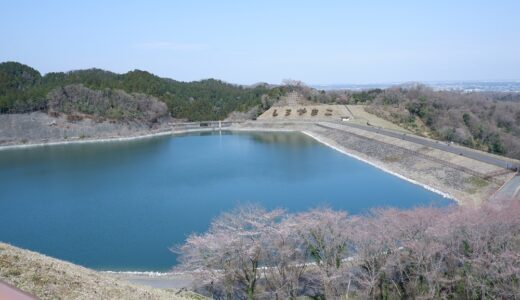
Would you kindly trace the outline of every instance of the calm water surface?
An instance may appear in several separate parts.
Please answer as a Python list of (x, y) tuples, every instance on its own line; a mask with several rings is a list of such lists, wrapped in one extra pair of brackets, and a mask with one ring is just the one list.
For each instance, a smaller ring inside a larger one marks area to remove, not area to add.
[(361, 213), (370, 208), (383, 206), (408, 207), (423, 205), (448, 205), (452, 202), (419, 186), (411, 184), (324, 146), (300, 133), (224, 133), (217, 133), (155, 138), (126, 142), (50, 146), (27, 149), (0, 151), (0, 240), (89, 267), (104, 270), (168, 270), (176, 261), (176, 256), (168, 250), (171, 245), (182, 243), (189, 233), (205, 231), (213, 217), (242, 203), (258, 203), (267, 208), (282, 207), (294, 212), (321, 206), (347, 210), (351, 213)]

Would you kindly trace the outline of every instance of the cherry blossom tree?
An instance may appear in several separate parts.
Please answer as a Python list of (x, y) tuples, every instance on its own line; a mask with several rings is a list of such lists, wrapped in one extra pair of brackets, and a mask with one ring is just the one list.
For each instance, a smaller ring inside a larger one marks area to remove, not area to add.
[(298, 233), (308, 251), (310, 258), (313, 262), (314, 270), (323, 289), (324, 296), (329, 299), (334, 299), (341, 296), (346, 290), (345, 274), (347, 265), (346, 260), (348, 256), (348, 251), (351, 234), (350, 225), (350, 221), (347, 217), (347, 213), (343, 211), (334, 211), (330, 209), (315, 209), (307, 212), (299, 214), (293, 217), (293, 222), (297, 223), (299, 228)]
[(199, 278), (198, 282), (216, 299), (295, 299), (301, 296), (331, 299), (355, 297), (354, 298), (491, 299), (520, 299), (520, 202), (496, 203), (476, 208), (469, 207), (398, 209), (378, 209), (361, 216), (347, 216), (346, 212), (321, 209), (290, 215), (281, 210), (268, 211), (254, 206), (243, 207), (222, 215), (213, 221), (207, 233), (191, 235), (183, 246), (176, 249), (180, 254), (180, 269), (191, 272)]
[(275, 227), (273, 231), (264, 236), (264, 249), (265, 253), (263, 270), (266, 284), (274, 299), (296, 299), (302, 287), (303, 282), (303, 277), (308, 267), (308, 251), (298, 233), (300, 224), (294, 221), (292, 217), (284, 220)]
[(228, 213), (224, 213), (213, 221), (208, 232), (201, 235), (195, 234), (190, 236), (184, 245), (176, 250), (180, 253), (181, 269), (190, 270), (198, 274), (203, 283), (209, 286), (214, 297), (224, 297), (228, 299), (240, 297), (244, 295), (249, 299), (254, 299), (258, 281), (261, 275), (259, 268), (265, 253), (263, 241), (263, 236), (274, 230), (277, 220), (283, 216), (284, 212), (280, 210), (267, 211), (256, 206), (245, 206)]

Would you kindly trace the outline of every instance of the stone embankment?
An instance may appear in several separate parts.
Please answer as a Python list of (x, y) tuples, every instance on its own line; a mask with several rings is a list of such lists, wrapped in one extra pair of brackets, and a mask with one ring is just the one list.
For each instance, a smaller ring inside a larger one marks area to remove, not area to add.
[(0, 114), (0, 146), (40, 144), (88, 140), (95, 139), (115, 139), (127, 137), (146, 135), (163, 131), (169, 131), (171, 127), (168, 119), (158, 121), (152, 124), (140, 121), (135, 121), (115, 122), (106, 120), (100, 121), (86, 116), (82, 120), (69, 121), (67, 115), (62, 115), (54, 117), (42, 112), (34, 112), (29, 114)]
[[(367, 162), (383, 170), (393, 174), (454, 199), (460, 204), (467, 205), (478, 205), (487, 200), (506, 182), (515, 174), (492, 165), (454, 154), (416, 144), (412, 142), (406, 141), (359, 129), (343, 126), (341, 130), (322, 127), (314, 123), (301, 122), (297, 123), (281, 122), (248, 122), (240, 125), (242, 130), (284, 130), (301, 131), (306, 133), (319, 141), (356, 158)], [(487, 177), (491, 173), (500, 174), (492, 177)]]

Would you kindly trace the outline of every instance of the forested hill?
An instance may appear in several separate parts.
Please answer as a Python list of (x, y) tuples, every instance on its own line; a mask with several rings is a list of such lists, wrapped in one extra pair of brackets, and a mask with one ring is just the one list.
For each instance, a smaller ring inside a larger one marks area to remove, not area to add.
[(267, 109), (269, 105), (284, 93), (283, 87), (271, 88), (264, 84), (248, 87), (235, 85), (212, 79), (190, 82), (182, 82), (157, 76), (145, 71), (135, 70), (124, 74), (120, 74), (98, 69), (92, 69), (67, 72), (49, 73), (43, 76), (35, 69), (17, 62), (6, 62), (0, 64), (0, 113), (22, 113), (47, 109), (51, 92), (56, 96), (56, 90), (73, 85), (82, 85), (89, 89), (107, 92), (115, 90), (121, 90), (131, 94), (138, 93), (157, 98), (166, 104), (171, 115), (175, 118), (195, 121), (202, 120), (218, 120), (225, 119), (231, 112), (236, 111), (246, 112), (257, 107), (259, 111)]

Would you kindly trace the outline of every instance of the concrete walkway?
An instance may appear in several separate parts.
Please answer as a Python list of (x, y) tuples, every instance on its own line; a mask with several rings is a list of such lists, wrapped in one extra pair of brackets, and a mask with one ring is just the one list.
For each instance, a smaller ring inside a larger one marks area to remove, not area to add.
[(520, 172), (514, 176), (514, 177), (498, 190), (492, 198), (491, 200), (496, 201), (506, 201), (515, 200), (520, 201)]
[(19, 289), (12, 286), (2, 281), (0, 281), (0, 299), (3, 300), (36, 300), (37, 298), (30, 295), (24, 292)]

